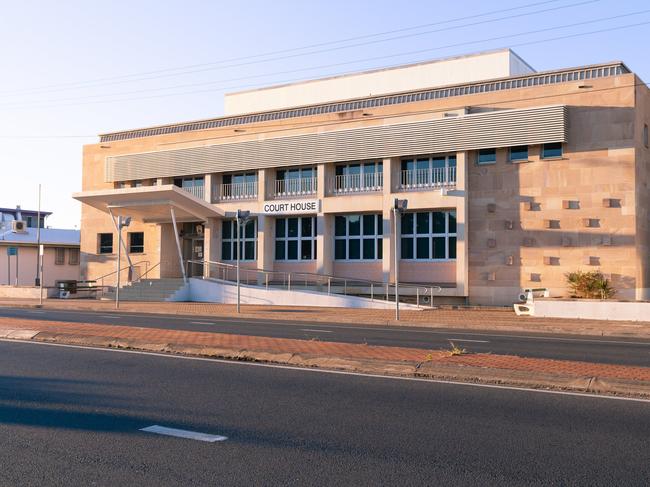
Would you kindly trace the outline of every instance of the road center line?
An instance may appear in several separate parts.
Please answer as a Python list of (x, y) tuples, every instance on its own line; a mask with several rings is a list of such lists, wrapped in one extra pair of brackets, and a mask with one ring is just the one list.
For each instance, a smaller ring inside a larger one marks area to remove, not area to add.
[(334, 332), (330, 330), (314, 329), (303, 328), (301, 331), (313, 332), (322, 333), (332, 333)]
[(223, 441), (227, 439), (227, 437), (219, 435), (213, 435), (204, 433), (165, 427), (157, 425), (153, 425), (148, 427), (140, 429), (139, 431), (175, 437), (213, 443), (214, 442)]
[(104, 318), (117, 319), (121, 318), (121, 316), (109, 315), (100, 315), (101, 318)]
[(215, 325), (217, 324), (213, 322), (201, 321), (192, 321), (189, 323), (193, 324), (206, 325)]
[(491, 343), (487, 340), (477, 340), (467, 339), (451, 338), (447, 338), (447, 340), (452, 341), (465, 342), (484, 343)]

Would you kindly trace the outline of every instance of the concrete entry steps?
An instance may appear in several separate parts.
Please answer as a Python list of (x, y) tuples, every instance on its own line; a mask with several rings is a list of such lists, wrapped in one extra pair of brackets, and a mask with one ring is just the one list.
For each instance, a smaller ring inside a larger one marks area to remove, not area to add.
[[(182, 279), (176, 278), (165, 278), (161, 279), (145, 279), (120, 287), (120, 300), (127, 301), (148, 301), (153, 302), (172, 301), (175, 295), (184, 289), (187, 285)], [(113, 291), (104, 295), (105, 299), (114, 299), (115, 295)]]

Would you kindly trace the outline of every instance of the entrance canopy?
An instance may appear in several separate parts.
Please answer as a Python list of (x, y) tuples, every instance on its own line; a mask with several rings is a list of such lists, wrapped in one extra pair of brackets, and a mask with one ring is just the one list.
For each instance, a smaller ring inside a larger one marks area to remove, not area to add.
[(226, 214), (221, 210), (205, 201), (174, 185), (164, 185), (162, 186), (145, 186), (134, 188), (129, 188), (81, 192), (73, 194), (73, 198), (98, 210), (118, 216), (130, 216), (135, 219), (147, 223), (168, 223), (172, 221), (172, 212), (177, 221), (188, 221), (205, 220), (215, 217), (222, 217)]

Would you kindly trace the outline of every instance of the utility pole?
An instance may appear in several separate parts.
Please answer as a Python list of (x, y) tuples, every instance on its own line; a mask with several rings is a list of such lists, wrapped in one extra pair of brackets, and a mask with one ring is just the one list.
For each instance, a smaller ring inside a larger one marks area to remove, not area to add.
[(41, 234), (41, 225), (40, 221), (41, 215), (41, 185), (39, 182), (38, 189), (38, 199), (37, 222), (37, 246), (39, 250), (39, 255), (37, 256), (35, 285), (40, 287), (41, 275), (41, 269), (42, 265), (40, 252)]

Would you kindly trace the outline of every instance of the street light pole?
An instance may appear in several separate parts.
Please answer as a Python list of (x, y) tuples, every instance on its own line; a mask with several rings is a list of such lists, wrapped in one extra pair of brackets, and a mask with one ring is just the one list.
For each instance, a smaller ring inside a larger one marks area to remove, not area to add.
[(236, 312), (239, 314), (241, 310), (240, 301), (241, 301), (240, 284), (240, 258), (241, 260), (240, 252), (241, 254), (240, 245), (240, 225), (246, 224), (250, 216), (250, 211), (246, 210), (239, 210), (238, 208), (236, 216), (236, 248), (236, 281), (237, 295)]
[(400, 318), (399, 301), (399, 267), (398, 242), (399, 238), (398, 231), (398, 216), (406, 210), (408, 202), (408, 200), (401, 200), (395, 197), (393, 210), (394, 230), (393, 234), (394, 236), (394, 269), (395, 291), (395, 318), (398, 322)]
[(117, 265), (117, 282), (115, 296), (115, 308), (119, 310), (119, 298), (121, 267), (121, 259), (122, 237), (122, 228), (129, 226), (131, 221), (131, 217), (122, 218), (124, 217), (118, 215), (118, 222), (117, 226), (118, 234), (118, 242)]
[(239, 209), (237, 213), (236, 224), (236, 284), (237, 296), (236, 311), (239, 315), (240, 311), (240, 226)]

